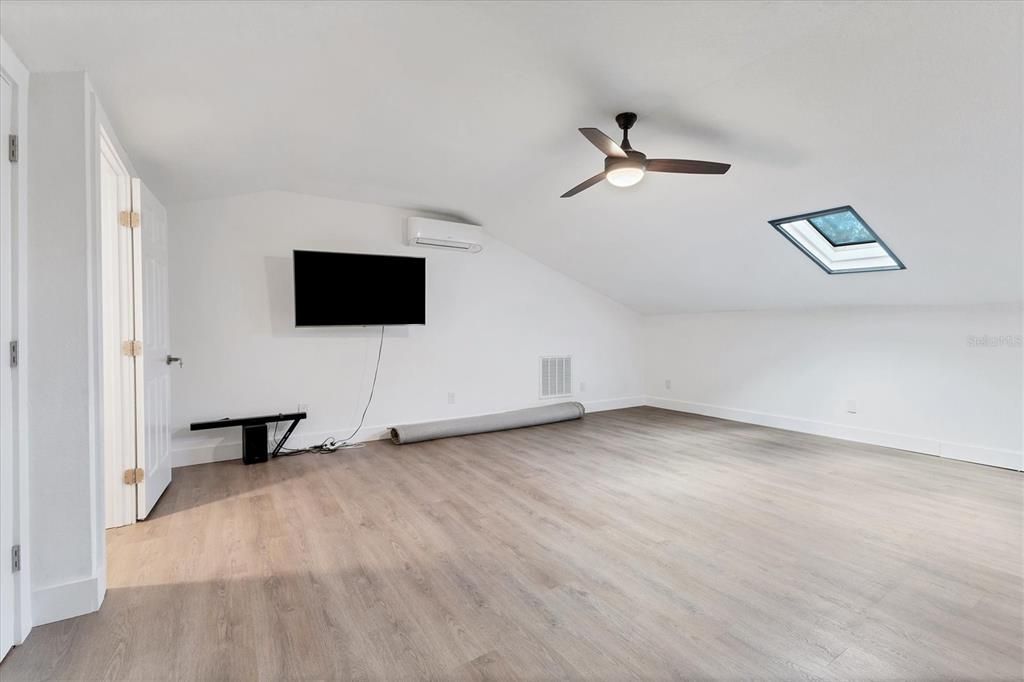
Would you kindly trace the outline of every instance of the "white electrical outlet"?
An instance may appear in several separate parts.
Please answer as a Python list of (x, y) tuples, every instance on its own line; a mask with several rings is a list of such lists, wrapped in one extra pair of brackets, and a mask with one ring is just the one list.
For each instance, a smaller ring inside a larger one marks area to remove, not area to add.
[(580, 382), (579, 386), (579, 390), (581, 393), (586, 391), (586, 383), (584, 382)]
[(454, 392), (450, 392), (447, 394), (447, 398), (448, 404), (455, 404), (455, 394)]
[(672, 384), (671, 379), (665, 379), (664, 383), (665, 389), (670, 390), (671, 390), (672, 386)]
[(857, 402), (854, 400), (848, 400), (847, 403), (846, 411), (851, 414), (856, 414), (858, 410), (857, 409)]

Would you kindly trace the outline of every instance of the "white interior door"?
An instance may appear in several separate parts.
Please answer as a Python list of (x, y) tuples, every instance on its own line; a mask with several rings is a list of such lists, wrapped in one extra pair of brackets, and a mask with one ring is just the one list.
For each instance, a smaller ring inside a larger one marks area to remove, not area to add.
[(164, 207), (140, 180), (133, 180), (133, 210), (140, 213), (141, 248), (139, 252), (141, 277), (136, 280), (141, 289), (141, 320), (136, 328), (136, 338), (144, 338), (142, 362), (136, 364), (143, 375), (137, 375), (137, 386), (143, 386), (139, 408), (140, 437), (137, 452), (138, 466), (145, 470), (142, 480), (137, 486), (137, 519), (145, 519), (171, 481), (170, 438), (170, 367), (167, 359), (170, 353), (169, 323), (167, 222)]
[(127, 485), (123, 477), (125, 471), (136, 467), (136, 360), (125, 344), (135, 340), (133, 229), (122, 224), (122, 215), (131, 212), (131, 178), (114, 147), (105, 134), (100, 134), (100, 201), (102, 312), (104, 477), (107, 529), (133, 523), (136, 518), (136, 491), (134, 485)]
[(3, 151), (0, 163), (0, 333), (4, 354), (0, 356), (0, 660), (14, 644), (14, 619), (15, 587), (10, 555), (14, 534), (14, 500), (16, 484), (14, 478), (14, 438), (13, 374), (11, 364), (6, 352), (13, 337), (13, 251), (12, 246), (13, 224), (13, 169), (7, 153), (8, 136), (12, 130), (13, 87), (0, 73), (0, 137)]

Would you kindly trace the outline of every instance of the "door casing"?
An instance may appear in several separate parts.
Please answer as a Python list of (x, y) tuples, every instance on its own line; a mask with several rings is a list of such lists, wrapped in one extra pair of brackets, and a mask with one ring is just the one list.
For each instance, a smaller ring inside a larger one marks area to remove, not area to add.
[[(10, 164), (9, 194), (0, 205), (0, 209), (9, 212), (8, 235), (9, 257), (1, 267), (9, 276), (9, 294), (3, 304), (9, 307), (9, 339), (3, 334), (0, 362), (9, 363), (9, 344), (12, 339), (18, 341), (18, 362), (8, 378), (12, 414), (8, 415), (11, 443), (0, 477), (0, 494), (3, 504), (0, 520), (6, 527), (0, 549), (0, 561), (11, 569), (11, 545), (20, 546), (20, 571), (10, 573), (11, 579), (0, 598), (0, 609), (4, 609), (9, 627), (3, 645), (19, 645), (28, 635), (32, 626), (30, 537), (29, 533), (28, 408), (27, 394), (30, 358), (27, 330), (28, 312), (27, 290), (28, 260), (27, 241), (28, 231), (28, 168), (31, 151), (28, 132), (28, 106), (29, 72), (4, 40), (0, 36), (0, 77), (10, 89), (8, 129), (0, 131), (4, 161), (7, 161), (8, 135), (15, 134), (18, 140), (18, 161)], [(0, 659), (6, 653), (0, 649)]]

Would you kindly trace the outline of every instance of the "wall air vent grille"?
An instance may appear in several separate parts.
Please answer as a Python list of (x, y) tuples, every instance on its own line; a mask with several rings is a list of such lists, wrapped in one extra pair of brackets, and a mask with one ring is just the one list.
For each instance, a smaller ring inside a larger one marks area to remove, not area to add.
[(437, 248), (442, 248), (463, 251), (470, 251), (474, 248), (473, 244), (461, 242), (455, 242), (421, 237), (417, 237), (414, 243), (420, 246), (427, 246)]
[(567, 397), (572, 395), (572, 356), (546, 356), (540, 358), (540, 398), (546, 398)]

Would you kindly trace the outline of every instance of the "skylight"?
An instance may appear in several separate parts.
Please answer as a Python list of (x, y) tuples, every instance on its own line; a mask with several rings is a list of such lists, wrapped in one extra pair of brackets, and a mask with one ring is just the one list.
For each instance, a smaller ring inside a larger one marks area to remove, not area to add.
[(906, 269), (903, 264), (851, 206), (846, 206), (770, 221), (773, 227), (829, 274), (834, 274)]

